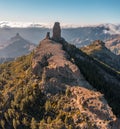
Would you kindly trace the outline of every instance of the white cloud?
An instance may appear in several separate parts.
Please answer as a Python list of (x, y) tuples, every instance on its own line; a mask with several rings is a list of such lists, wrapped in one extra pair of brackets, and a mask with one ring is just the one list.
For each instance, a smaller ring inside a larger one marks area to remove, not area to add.
[(49, 24), (41, 23), (33, 23), (29, 22), (25, 23), (26, 22), (13, 22), (1, 21), (0, 24), (0, 28), (7, 27), (5, 28), (9, 27), (8, 28), (10, 27), (13, 28), (18, 27), (16, 28), (21, 28), (34, 27), (50, 27), (50, 25)]

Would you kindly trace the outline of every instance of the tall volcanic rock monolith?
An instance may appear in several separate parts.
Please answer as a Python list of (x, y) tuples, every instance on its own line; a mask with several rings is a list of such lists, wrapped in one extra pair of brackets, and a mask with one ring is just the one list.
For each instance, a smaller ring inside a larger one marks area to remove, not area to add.
[(53, 27), (53, 35), (52, 39), (56, 40), (60, 40), (61, 38), (61, 32), (60, 23), (59, 22), (55, 22), (54, 26)]

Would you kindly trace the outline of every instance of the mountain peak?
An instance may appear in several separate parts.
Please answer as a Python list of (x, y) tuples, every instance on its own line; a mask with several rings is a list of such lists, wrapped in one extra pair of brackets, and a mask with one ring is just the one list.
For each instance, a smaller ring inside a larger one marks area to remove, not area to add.
[(109, 51), (106, 47), (104, 42), (100, 40), (94, 40), (96, 41), (92, 41), (94, 42), (89, 45), (85, 47), (81, 48), (81, 50), (88, 54), (92, 54), (96, 52), (100, 52), (105, 50), (106, 52), (106, 50)]
[(103, 41), (99, 40), (95, 40), (92, 44), (93, 45), (102, 46), (100, 47), (105, 47), (105, 43)]
[(104, 42), (99, 40), (94, 41), (92, 44), (91, 44), (88, 46), (81, 48), (82, 51), (91, 56), (103, 62), (111, 67), (117, 69), (115, 70), (120, 70), (120, 65), (118, 56), (113, 53), (106, 47)]
[(10, 39), (12, 42), (23, 39), (21, 35), (18, 33), (16, 33), (16, 35)]
[(5, 45), (3, 49), (0, 50), (0, 57), (10, 58), (8, 57), (13, 58), (18, 57), (22, 55), (26, 55), (27, 54), (35, 48), (35, 44), (31, 43), (30, 41), (25, 39), (18, 33), (16, 33), (16, 35), (8, 40)]
[(19, 37), (21, 35), (18, 33), (16, 33), (16, 36)]
[(23, 39), (21, 35), (18, 33), (16, 33), (15, 37), (21, 39), (22, 38)]

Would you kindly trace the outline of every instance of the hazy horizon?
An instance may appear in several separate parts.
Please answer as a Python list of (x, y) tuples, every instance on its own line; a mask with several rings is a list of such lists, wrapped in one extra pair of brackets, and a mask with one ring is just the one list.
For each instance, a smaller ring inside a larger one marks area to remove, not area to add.
[[(13, 28), (20, 28), (35, 27), (39, 28), (43, 27), (47, 28), (52, 29), (54, 24), (56, 21), (49, 23), (45, 22), (47, 23), (37, 22), (27, 22), (15, 21), (17, 22), (13, 21), (0, 21), (0, 28), (5, 28), (3, 27), (7, 28), (6, 27), (10, 28), (8, 27)], [(108, 26), (108, 27), (112, 26), (110, 27), (115, 26), (120, 26), (120, 23), (103, 23), (89, 24), (74, 24), (70, 23), (72, 24), (68, 23), (69, 24), (61, 23), (60, 21), (60, 26), (63, 28), (71, 28), (86, 27), (91, 27), (104, 26)], [(57, 22), (59, 22), (58, 20)]]

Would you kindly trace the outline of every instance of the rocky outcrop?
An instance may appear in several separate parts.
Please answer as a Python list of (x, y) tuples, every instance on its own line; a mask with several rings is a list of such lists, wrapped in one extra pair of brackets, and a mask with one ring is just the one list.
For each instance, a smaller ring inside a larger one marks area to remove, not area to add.
[(55, 40), (57, 40), (61, 39), (61, 32), (60, 23), (59, 22), (55, 22), (55, 23), (53, 27), (53, 37), (51, 37)]
[[(112, 112), (110, 107), (108, 106), (107, 102), (104, 98), (103, 95), (98, 92), (96, 92), (92, 90), (91, 91), (83, 87), (73, 87), (69, 90), (71, 90), (71, 104), (73, 108), (78, 108), (80, 110), (81, 114), (85, 115), (85, 116), (89, 122), (93, 124), (93, 129), (111, 129), (113, 125), (112, 125), (113, 120), (117, 120), (116, 119)], [(78, 126), (81, 128), (83, 128), (83, 126), (88, 126), (85, 128), (89, 128), (88, 125), (86, 125), (78, 123)], [(80, 117), (75, 117), (75, 119), (73, 120), (77, 121), (75, 122), (80, 121), (79, 118)]]

